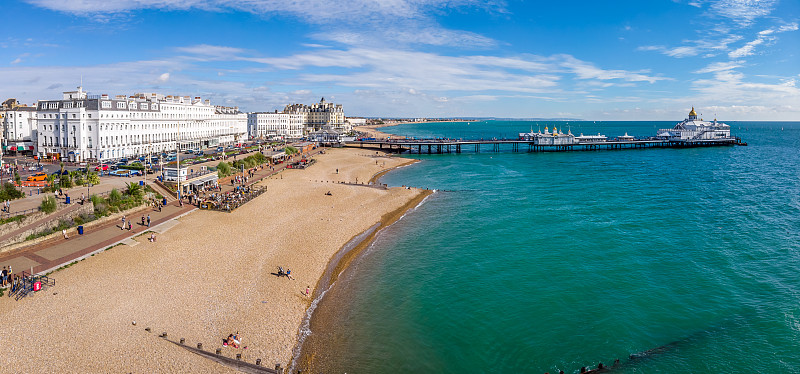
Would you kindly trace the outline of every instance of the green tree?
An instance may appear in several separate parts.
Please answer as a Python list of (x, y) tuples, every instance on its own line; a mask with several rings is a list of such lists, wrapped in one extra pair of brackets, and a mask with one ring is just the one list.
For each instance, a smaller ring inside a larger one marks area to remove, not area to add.
[(298, 149), (292, 146), (287, 146), (283, 149), (287, 156), (288, 155), (292, 155), (299, 152)]
[(47, 197), (43, 198), (39, 208), (41, 211), (48, 214), (54, 212), (57, 208), (57, 203), (54, 197), (52, 196), (45, 196)]
[(129, 196), (133, 197), (138, 200), (139, 199), (143, 196), (143, 192), (142, 188), (139, 184), (134, 182), (129, 182), (131, 183), (127, 183), (127, 189), (125, 194)]
[(88, 176), (88, 182), (94, 185), (96, 185), (100, 184), (100, 179), (97, 172), (90, 172)]
[(79, 185), (82, 186), (86, 184), (86, 182), (84, 178), (85, 174), (77, 171), (70, 171), (70, 176), (73, 180), (75, 185)]
[(226, 162), (220, 162), (217, 167), (218, 176), (219, 178), (223, 178), (228, 176), (231, 175), (231, 165)]
[(121, 193), (115, 188), (114, 187), (109, 194), (108, 201), (111, 205), (115, 206), (119, 204), (122, 201), (123, 197)]
[(24, 197), (24, 193), (17, 189), (15, 185), (9, 182), (3, 183), (2, 189), (0, 189), (0, 201), (12, 200)]
[(15, 171), (14, 179), (18, 185), (21, 185), (21, 178), (18, 172)]

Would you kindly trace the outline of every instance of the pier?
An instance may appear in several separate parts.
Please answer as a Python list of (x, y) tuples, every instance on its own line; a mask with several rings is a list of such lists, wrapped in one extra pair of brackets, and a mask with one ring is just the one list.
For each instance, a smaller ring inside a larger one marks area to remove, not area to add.
[(344, 142), (345, 147), (372, 148), (401, 153), (406, 152), (419, 154), (472, 153), (509, 151), (514, 152), (557, 152), (580, 151), (615, 150), (655, 148), (688, 148), (721, 146), (748, 145), (736, 137), (720, 139), (677, 140), (655, 139), (615, 140), (590, 142), (577, 142), (570, 144), (547, 145), (539, 144), (533, 140), (499, 139), (484, 140), (444, 139), (367, 139)]

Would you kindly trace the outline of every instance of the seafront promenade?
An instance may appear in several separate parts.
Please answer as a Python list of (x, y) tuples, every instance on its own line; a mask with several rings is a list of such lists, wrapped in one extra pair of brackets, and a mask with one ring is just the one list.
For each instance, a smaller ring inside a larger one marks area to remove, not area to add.
[[(127, 213), (127, 218), (133, 222), (131, 230), (121, 229), (121, 214), (117, 214), (117, 219), (107, 221), (87, 229), (83, 235), (78, 234), (77, 228), (68, 229), (68, 240), (58, 235), (54, 238), (7, 252), (0, 252), (0, 265), (12, 267), (17, 274), (26, 271), (32, 274), (46, 273), (80, 259), (119, 244), (134, 245), (140, 244), (135, 238), (153, 232), (158, 236), (176, 224), (173, 220), (197, 209), (197, 206), (189, 204), (185, 198), (182, 205), (176, 200), (172, 201), (159, 210), (149, 206), (142, 206)], [(238, 185), (250, 186), (285, 169), (289, 162), (269, 167), (265, 167), (255, 171), (253, 177), (249, 178), (247, 183)], [(70, 189), (74, 202), (56, 213), (56, 217), (63, 214), (80, 205), (74, 200), (77, 193), (86, 191), (85, 187)], [(35, 195), (26, 199), (20, 204), (14, 204), (22, 207), (33, 206), (42, 196)], [(220, 193), (232, 192), (235, 187), (227, 183), (220, 186)], [(101, 193), (106, 193), (120, 183), (105, 183)], [(149, 217), (151, 221), (150, 226), (142, 225), (141, 217)], [(308, 152), (308, 156), (317, 154), (321, 149)], [(54, 219), (48, 215), (47, 220)], [(134, 178), (131, 182), (138, 182)]]

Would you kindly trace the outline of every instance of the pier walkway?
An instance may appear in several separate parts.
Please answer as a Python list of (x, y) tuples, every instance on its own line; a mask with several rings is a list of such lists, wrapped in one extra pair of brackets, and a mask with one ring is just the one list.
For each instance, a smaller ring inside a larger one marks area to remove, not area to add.
[(499, 152), (503, 150), (515, 152), (553, 152), (576, 151), (611, 150), (652, 148), (686, 148), (718, 146), (747, 145), (738, 138), (731, 138), (708, 140), (696, 140), (678, 141), (658, 139), (616, 140), (607, 141), (587, 142), (559, 145), (548, 145), (536, 144), (530, 140), (490, 139), (469, 140), (461, 139), (387, 139), (357, 140), (344, 143), (346, 147), (373, 148), (400, 153), (405, 152), (421, 154), (435, 154), (473, 152), (478, 153), (486, 151)]

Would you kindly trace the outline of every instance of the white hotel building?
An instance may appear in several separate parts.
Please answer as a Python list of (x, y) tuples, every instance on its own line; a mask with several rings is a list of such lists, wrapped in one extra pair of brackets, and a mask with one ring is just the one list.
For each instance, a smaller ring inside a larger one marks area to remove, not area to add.
[(38, 153), (40, 157), (78, 162), (87, 161), (106, 161), (172, 151), (227, 145), (245, 141), (247, 136), (247, 115), (235, 108), (212, 106), (208, 100), (202, 101), (199, 97), (179, 96), (168, 96), (152, 93), (129, 96), (88, 95), (79, 86), (78, 91), (64, 92), (62, 100), (39, 100), (38, 105)]
[(297, 113), (280, 113), (276, 111), (275, 113), (254, 112), (247, 115), (249, 135), (253, 138), (271, 139), (272, 138), (283, 138), (298, 139), (303, 137), (304, 121), (304, 115)]
[(31, 155), (35, 154), (36, 147), (37, 127), (37, 117), (36, 107), (21, 106), (13, 99), (8, 99), (0, 110), (0, 123), (2, 124), (3, 154), (26, 155)]
[(324, 127), (339, 130), (350, 131), (346, 129), (345, 118), (342, 105), (326, 102), (323, 96), (320, 102), (311, 105), (297, 104), (287, 105), (282, 112), (286, 113), (299, 114), (303, 116), (304, 123), (308, 132), (319, 130)]

